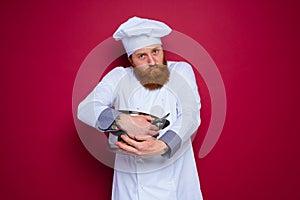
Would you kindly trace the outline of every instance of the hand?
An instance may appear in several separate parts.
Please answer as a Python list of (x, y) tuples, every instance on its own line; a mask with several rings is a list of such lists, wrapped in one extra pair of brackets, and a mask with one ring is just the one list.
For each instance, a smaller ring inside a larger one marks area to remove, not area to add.
[(121, 113), (118, 121), (117, 119), (116, 122), (119, 128), (127, 133), (130, 137), (134, 138), (134, 136), (144, 135), (153, 136), (158, 136), (158, 127), (150, 123), (153, 120), (151, 116), (143, 115), (132, 116), (125, 114)]
[(125, 135), (120, 136), (126, 142), (116, 142), (115, 144), (124, 152), (130, 154), (137, 155), (143, 157), (148, 157), (152, 156), (161, 155), (168, 151), (168, 146), (162, 141), (154, 138), (150, 136), (136, 136), (133, 138), (131, 138)]

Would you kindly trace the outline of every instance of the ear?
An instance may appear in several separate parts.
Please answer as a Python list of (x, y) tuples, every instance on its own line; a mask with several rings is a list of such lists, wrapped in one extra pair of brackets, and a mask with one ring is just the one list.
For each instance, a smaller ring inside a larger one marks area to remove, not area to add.
[(129, 61), (133, 67), (135, 66), (132, 59), (132, 55), (131, 54), (128, 58)]

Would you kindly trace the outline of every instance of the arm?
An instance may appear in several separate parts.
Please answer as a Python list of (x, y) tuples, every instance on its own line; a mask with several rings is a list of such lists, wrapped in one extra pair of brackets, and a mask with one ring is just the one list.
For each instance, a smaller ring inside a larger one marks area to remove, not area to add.
[(120, 129), (126, 131), (130, 136), (139, 135), (149, 135), (154, 136), (158, 134), (158, 128), (150, 123), (151, 120), (145, 116), (131, 116), (124, 114), (122, 114), (118, 111), (113, 109), (112, 107), (115, 100), (115, 94), (119, 87), (118, 83), (126, 74), (125, 69), (121, 67), (117, 67), (106, 75), (101, 81), (94, 89), (80, 104), (78, 108), (78, 118), (85, 123), (91, 126), (96, 128), (101, 131), (106, 131), (115, 121)]
[(116, 145), (123, 151), (130, 154), (137, 155), (143, 157), (149, 157), (159, 155), (163, 155), (168, 152), (168, 146), (163, 141), (159, 140), (156, 139), (150, 136), (136, 136), (133, 138), (127, 137), (129, 136), (122, 135), (121, 138), (127, 143), (121, 142), (116, 142)]
[[(121, 67), (117, 67), (107, 74), (91, 92), (87, 96), (79, 105), (77, 114), (79, 119), (80, 120), (88, 125), (96, 128), (99, 130), (104, 130), (108, 128), (116, 117), (120, 114), (111, 108), (115, 100), (115, 91), (118, 87), (118, 83), (121, 78), (126, 75), (126, 71)], [(98, 120), (104, 121), (99, 124)]]
[[(190, 139), (191, 135), (196, 131), (200, 124), (200, 97), (198, 91), (194, 74), (192, 68), (186, 63), (179, 63), (173, 71), (174, 75), (169, 86), (175, 93), (178, 97), (178, 103), (177, 107), (178, 109), (177, 118), (170, 129), (165, 134), (161, 136), (159, 140), (156, 140), (152, 138), (145, 140), (143, 140), (139, 143), (131, 141), (129, 137), (124, 139), (130, 146), (119, 142), (115, 144), (125, 151), (132, 154), (145, 156), (154, 155), (162, 155), (166, 158), (171, 158), (180, 148), (182, 143)], [(164, 145), (160, 146), (161, 143), (164, 143)], [(164, 149), (164, 151), (160, 150)]]
[(168, 131), (160, 139), (164, 140), (170, 147), (170, 151), (168, 157), (172, 157), (180, 148), (182, 144), (189, 140), (190, 140), (191, 136), (196, 132), (201, 122), (200, 117), (200, 110), (201, 106), (199, 93), (194, 73), (192, 67), (188, 63), (184, 62), (180, 62), (175, 64), (172, 71), (173, 75), (172, 79), (168, 85), (171, 91), (173, 91), (176, 95), (178, 100), (177, 105), (177, 118)]
[(106, 108), (100, 115), (96, 123), (96, 128), (100, 130), (105, 131), (109, 129), (122, 130), (128, 134), (129, 136), (133, 137), (136, 135), (144, 135), (157, 136), (158, 134), (158, 128), (155, 126), (151, 124), (152, 117), (143, 115), (137, 116), (131, 116), (120, 112), (111, 108)]
[(177, 134), (171, 131), (169, 131), (165, 134), (159, 139), (147, 136), (136, 136), (132, 138), (127, 136), (123, 135), (120, 137), (126, 142), (116, 142), (116, 145), (125, 152), (130, 154), (139, 155), (137, 156), (147, 157), (161, 155), (166, 158), (171, 158), (176, 151), (180, 148), (181, 140), (177, 135)]

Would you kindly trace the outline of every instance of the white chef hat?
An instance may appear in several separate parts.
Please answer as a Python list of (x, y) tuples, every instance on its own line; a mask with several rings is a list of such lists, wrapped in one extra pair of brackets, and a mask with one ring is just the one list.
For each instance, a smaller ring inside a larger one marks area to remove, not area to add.
[(137, 50), (144, 47), (155, 44), (162, 44), (161, 40), (160, 38), (167, 35), (172, 31), (170, 27), (164, 23), (158, 21), (136, 17), (132, 17), (127, 21), (119, 26), (113, 35), (114, 39), (118, 40), (122, 40), (123, 45), (127, 53), (128, 57)]

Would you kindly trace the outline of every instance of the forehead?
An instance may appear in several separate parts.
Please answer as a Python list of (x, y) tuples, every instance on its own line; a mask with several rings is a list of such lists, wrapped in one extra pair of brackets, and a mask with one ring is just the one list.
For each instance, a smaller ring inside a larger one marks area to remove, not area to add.
[(134, 54), (138, 54), (148, 52), (154, 49), (162, 48), (163, 47), (159, 44), (155, 44), (153, 45), (152, 45), (139, 49), (134, 52)]

